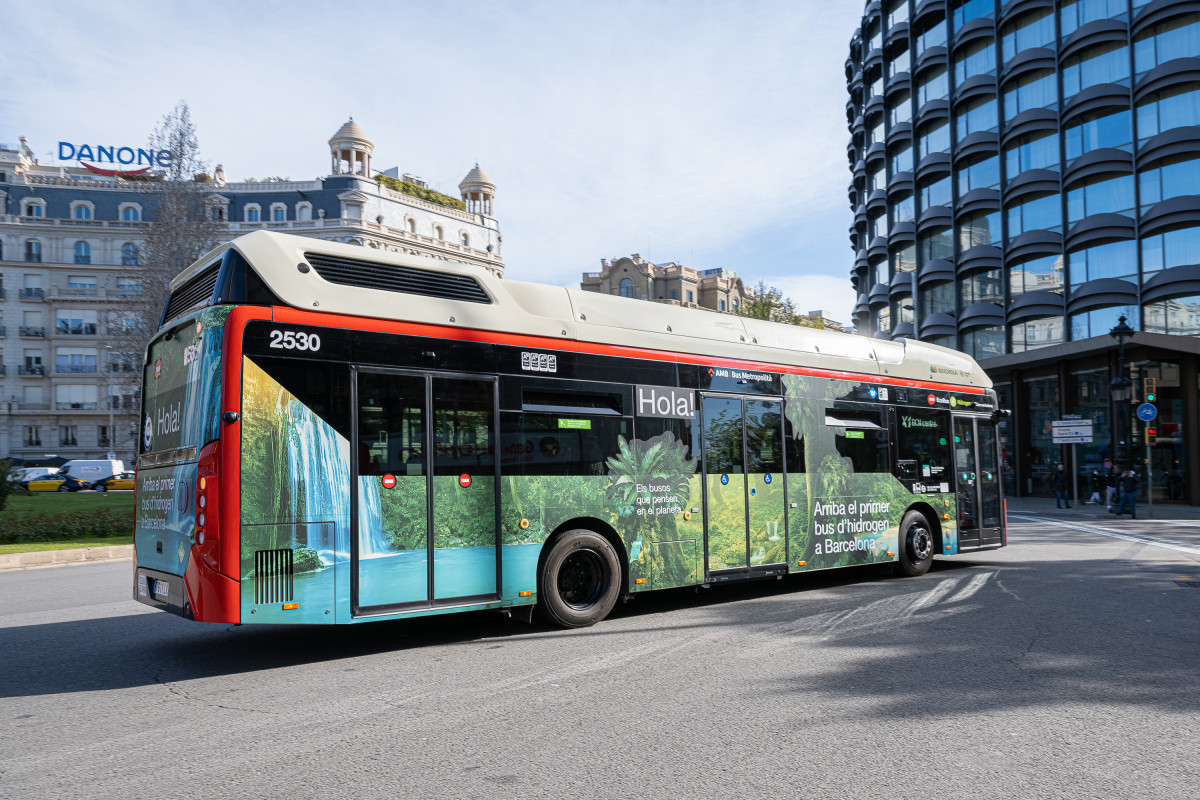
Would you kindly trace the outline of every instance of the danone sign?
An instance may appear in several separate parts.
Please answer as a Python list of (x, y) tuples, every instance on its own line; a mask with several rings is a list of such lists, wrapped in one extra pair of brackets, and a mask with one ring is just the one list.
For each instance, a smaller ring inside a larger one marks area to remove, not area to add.
[[(133, 148), (128, 146), (75, 144), (61, 140), (58, 144), (58, 158), (62, 161), (79, 161), (80, 165), (95, 173), (110, 176), (144, 174), (154, 166), (170, 167), (173, 155), (169, 149)], [(103, 168), (101, 164), (112, 164), (114, 168)], [(120, 167), (131, 167), (124, 170)]]

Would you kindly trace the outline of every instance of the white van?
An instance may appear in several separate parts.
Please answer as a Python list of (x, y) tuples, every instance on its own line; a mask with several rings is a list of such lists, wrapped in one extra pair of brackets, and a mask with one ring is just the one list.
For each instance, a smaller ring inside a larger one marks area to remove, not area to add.
[(85, 481), (91, 484), (120, 473), (124, 472), (124, 465), (122, 460), (72, 460), (63, 464), (59, 469), (59, 473)]
[(9, 479), (19, 483), (57, 473), (59, 469), (51, 467), (17, 467), (12, 470)]

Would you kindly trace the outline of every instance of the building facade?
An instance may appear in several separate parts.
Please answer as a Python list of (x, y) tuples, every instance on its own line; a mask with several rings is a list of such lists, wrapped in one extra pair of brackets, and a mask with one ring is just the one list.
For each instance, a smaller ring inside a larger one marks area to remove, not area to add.
[[(155, 180), (146, 170), (104, 168), (154, 160), (142, 149), (59, 144), (59, 157), (78, 156), (65, 164), (40, 165), (23, 137), (18, 146), (0, 145), (0, 459), (103, 458), (111, 452), (128, 463), (133, 462), (141, 364), (120, 355), (112, 344), (128, 321), (122, 310), (141, 292), (144, 268), (140, 252), (146, 230), (155, 223)], [(431, 191), (416, 177), (372, 168), (373, 142), (351, 119), (329, 140), (330, 174), (311, 181), (228, 182), (219, 166), (213, 176), (200, 176), (209, 210), (232, 237), (263, 228), (370, 247), (476, 264), (502, 276), (501, 236), (494, 212), (496, 186), (477, 164), (459, 184), (460, 200)]]
[(674, 305), (703, 308), (724, 312), (733, 312), (739, 309), (746, 295), (745, 287), (736, 273), (724, 268), (697, 270), (671, 262), (655, 264), (645, 260), (637, 253), (627, 257), (601, 260), (602, 271), (583, 274), (580, 286), (582, 290), (627, 297)]
[[(1140, 378), (1154, 377), (1160, 387), (1158, 441), (1150, 448), (1156, 500), (1200, 501), (1196, 336), (1200, 334), (1200, 5), (1182, 0), (871, 0), (851, 41), (846, 65), (854, 261), (850, 274), (858, 296), (853, 318), (859, 330), (884, 338), (913, 337), (967, 351), (983, 364), (1014, 414), (1007, 431), (1009, 492), (1044, 491), (1046, 473), (1067, 453), (1051, 441), (1049, 421), (1073, 413), (1095, 420), (1095, 442), (1079, 446), (1076, 468), (1082, 473), (1111, 460), (1142, 466), (1145, 431), (1131, 419), (1129, 406), (1142, 402), (1141, 391), (1119, 404), (1111, 399), (1110, 383), (1124, 374), (1140, 389)], [(1118, 366), (1116, 343), (1108, 334), (1122, 316), (1135, 331)]]

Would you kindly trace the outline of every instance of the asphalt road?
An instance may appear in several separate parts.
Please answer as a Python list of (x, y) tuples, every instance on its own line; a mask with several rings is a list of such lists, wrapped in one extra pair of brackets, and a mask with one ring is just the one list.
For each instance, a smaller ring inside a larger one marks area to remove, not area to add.
[(884, 578), (875, 571), (836, 572), (766, 583), (642, 596), (593, 629), (565, 632), (480, 614), (329, 629), (209, 626), (146, 609), (130, 600), (129, 562), (0, 574), (0, 798), (167, 797), (592, 797), (1019, 798), (1191, 798), (1200, 786), (1200, 524), (1184, 522), (1045, 522), (1013, 517), (1009, 549), (946, 559), (920, 579)]

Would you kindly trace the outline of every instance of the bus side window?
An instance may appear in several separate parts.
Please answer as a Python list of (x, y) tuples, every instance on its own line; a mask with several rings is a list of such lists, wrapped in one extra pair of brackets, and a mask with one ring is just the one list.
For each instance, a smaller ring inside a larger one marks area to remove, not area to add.
[(900, 480), (939, 483), (949, 480), (951, 460), (949, 415), (947, 411), (902, 408), (896, 410), (896, 430), (897, 476)]
[(791, 422), (785, 415), (784, 428), (785, 465), (788, 474), (802, 474), (806, 471), (805, 458), (805, 442), (802, 428), (795, 428)]
[(836, 408), (826, 411), (826, 425), (835, 428), (835, 446), (839, 455), (848, 461), (853, 474), (890, 472), (889, 439), (883, 412), (878, 410), (865, 411)]

